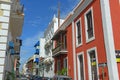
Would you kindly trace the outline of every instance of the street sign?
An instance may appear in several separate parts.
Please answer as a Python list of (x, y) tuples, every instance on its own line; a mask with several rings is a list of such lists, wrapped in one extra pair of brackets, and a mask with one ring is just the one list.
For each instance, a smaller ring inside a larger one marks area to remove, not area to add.
[(98, 67), (103, 67), (107, 66), (107, 63), (100, 63), (99, 62)]

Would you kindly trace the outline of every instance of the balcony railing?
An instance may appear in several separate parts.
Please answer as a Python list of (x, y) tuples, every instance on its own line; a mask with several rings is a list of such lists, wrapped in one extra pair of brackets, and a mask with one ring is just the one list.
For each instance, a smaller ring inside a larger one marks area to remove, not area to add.
[(51, 46), (51, 41), (50, 40), (45, 44), (45, 48), (47, 48)]
[(21, 1), (18, 0), (16, 1), (12, 1), (11, 8), (12, 13), (15, 14), (19, 15), (23, 14), (24, 10), (24, 5), (19, 2)]
[(16, 58), (20, 58), (20, 53), (18, 52), (16, 53), (14, 53), (14, 55)]
[(18, 39), (16, 39), (16, 43), (20, 46), (22, 46), (22, 40)]
[(65, 48), (63, 44), (59, 44), (57, 47), (52, 50), (52, 55), (55, 56), (62, 54), (66, 54), (68, 52), (66, 48)]

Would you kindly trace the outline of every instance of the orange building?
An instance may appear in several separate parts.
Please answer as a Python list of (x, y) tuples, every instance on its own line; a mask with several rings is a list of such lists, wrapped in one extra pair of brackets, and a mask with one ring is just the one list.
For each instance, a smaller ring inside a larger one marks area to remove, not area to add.
[[(65, 75), (71, 76), (73, 80), (119, 80), (120, 78), (120, 30), (120, 21), (119, 23), (120, 15), (120, 0), (80, 0), (79, 4), (76, 6), (72, 12), (70, 12), (64, 22), (58, 29), (52, 39), (55, 41), (55, 46), (52, 53), (55, 61), (55, 73), (58, 74), (62, 74), (62, 72), (65, 72), (64, 76)], [(61, 71), (66, 67), (67, 71)]]

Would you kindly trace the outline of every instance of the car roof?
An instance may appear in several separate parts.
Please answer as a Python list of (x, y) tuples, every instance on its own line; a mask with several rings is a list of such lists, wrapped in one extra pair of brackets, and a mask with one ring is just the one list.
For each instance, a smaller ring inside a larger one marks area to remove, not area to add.
[(56, 75), (53, 77), (59, 77), (66, 78), (70, 78), (72, 77), (61, 75)]

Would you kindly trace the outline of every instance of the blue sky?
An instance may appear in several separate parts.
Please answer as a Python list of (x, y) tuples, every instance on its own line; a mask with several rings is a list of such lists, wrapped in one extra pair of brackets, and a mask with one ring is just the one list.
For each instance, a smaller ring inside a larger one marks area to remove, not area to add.
[(21, 0), (21, 4), (24, 4), (24, 11), (25, 15), (23, 29), (21, 38), (23, 41), (23, 43), (21, 49), (21, 65), (22, 67), (23, 63), (25, 63), (28, 58), (33, 55), (35, 51), (34, 46), (34, 45), (38, 40), (41, 37), (43, 37), (43, 34), (49, 23), (53, 17), (54, 14), (57, 15), (57, 8), (58, 2), (60, 2), (61, 18), (65, 18), (67, 14), (71, 11), (80, 0)]

